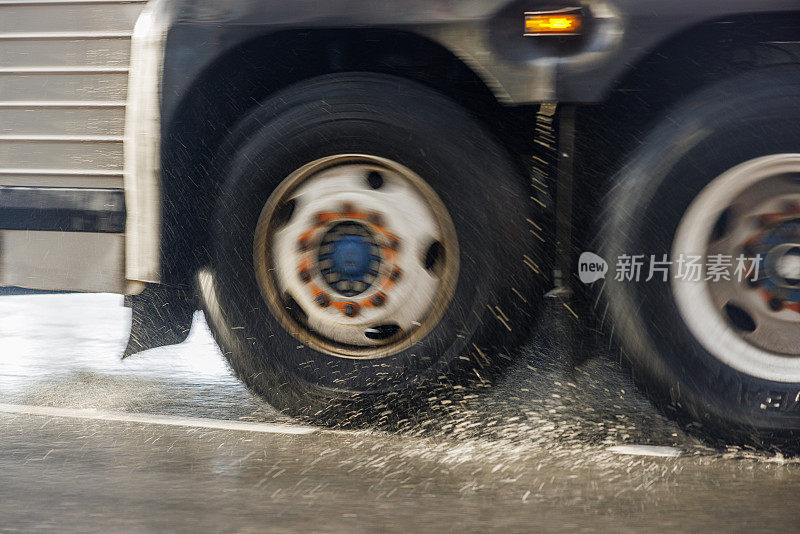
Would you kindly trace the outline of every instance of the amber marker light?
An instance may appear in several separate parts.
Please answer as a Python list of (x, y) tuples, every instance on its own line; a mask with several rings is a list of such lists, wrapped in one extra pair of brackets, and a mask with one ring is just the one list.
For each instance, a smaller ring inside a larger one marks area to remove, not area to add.
[(525, 12), (525, 19), (524, 36), (543, 36), (547, 35), (558, 36), (562, 36), (577, 35), (581, 33), (583, 25), (583, 14), (581, 8), (569, 8), (565, 9), (552, 11), (530, 12)]

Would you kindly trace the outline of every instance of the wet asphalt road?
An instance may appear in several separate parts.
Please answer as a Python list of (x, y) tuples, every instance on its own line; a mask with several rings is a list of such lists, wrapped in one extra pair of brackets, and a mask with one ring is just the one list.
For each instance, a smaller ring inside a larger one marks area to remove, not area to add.
[[(469, 395), (405, 423), (400, 431), (334, 431), (298, 426), (249, 394), (229, 373), (199, 314), (190, 337), (183, 345), (156, 349), (122, 362), (117, 359), (126, 341), (128, 313), (117, 295), (64, 295), (0, 296), (0, 532), (47, 530), (92, 532), (127, 531), (339, 532), (384, 531), (641, 531), (646, 529), (696, 531), (800, 531), (800, 461), (777, 454), (730, 447), (716, 450), (687, 435), (657, 412), (636, 390), (622, 368), (591, 333), (584, 330), (560, 304), (551, 304), (535, 334), (501, 384), (490, 390)], [(669, 446), (656, 452), (680, 456), (633, 456), (636, 445)], [(232, 423), (257, 423), (247, 429), (217, 428)]]

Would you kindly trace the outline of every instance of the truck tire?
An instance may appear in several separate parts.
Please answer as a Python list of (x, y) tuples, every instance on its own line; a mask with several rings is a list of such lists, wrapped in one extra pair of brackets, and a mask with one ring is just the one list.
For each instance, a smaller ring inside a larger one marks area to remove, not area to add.
[[(614, 179), (601, 214), (597, 242), (600, 255), (610, 264), (610, 273), (602, 284), (598, 315), (604, 319), (638, 378), (658, 400), (667, 403), (709, 436), (757, 441), (795, 435), (800, 429), (800, 146), (800, 68), (773, 67), (737, 76), (698, 91), (669, 112), (630, 156)], [(640, 281), (633, 276), (626, 256), (644, 255)], [(669, 269), (666, 275), (657, 269), (649, 282), (651, 264)], [(697, 256), (702, 267), (699, 281), (696, 272)], [(672, 263), (653, 264), (651, 259), (665, 260)], [(717, 275), (727, 271), (730, 281)]]
[(526, 227), (529, 209), (524, 175), (498, 143), (464, 110), (440, 94), (419, 84), (386, 75), (348, 73), (317, 77), (292, 86), (264, 102), (242, 120), (221, 151), (217, 165), (223, 181), (214, 216), (211, 265), (199, 275), (204, 308), (212, 332), (235, 373), (255, 392), (286, 413), (324, 423), (353, 422), (400, 410), (405, 401), (425, 397), (431, 387), (469, 377), (488, 381), (500, 367), (498, 354), (508, 348), (531, 326), (530, 308), (543, 284), (543, 265)]

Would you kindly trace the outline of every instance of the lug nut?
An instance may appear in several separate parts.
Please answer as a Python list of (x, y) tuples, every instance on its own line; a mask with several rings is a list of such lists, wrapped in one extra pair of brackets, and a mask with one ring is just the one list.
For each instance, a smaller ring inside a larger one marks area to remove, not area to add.
[(377, 226), (383, 226), (383, 218), (380, 214), (376, 212), (372, 212), (371, 214), (370, 212), (369, 218), (372, 223)]
[(324, 293), (319, 293), (315, 298), (315, 303), (321, 307), (323, 307), (323, 308), (328, 306), (330, 302), (328, 298)]
[(302, 269), (299, 273), (301, 281), (304, 283), (308, 283), (311, 279), (310, 273), (306, 269)]
[(784, 306), (783, 307), (783, 302), (778, 298), (777, 297), (773, 297), (768, 301), (768, 305), (771, 310), (776, 312), (782, 310)]
[(378, 307), (382, 306), (385, 302), (386, 300), (386, 296), (382, 293), (378, 293), (372, 298), (371, 302), (373, 306)]
[(391, 273), (390, 278), (393, 282), (397, 282), (401, 277), (402, 275), (402, 271), (398, 268), (397, 268)]
[(344, 306), (343, 311), (343, 313), (348, 317), (354, 317), (357, 313), (358, 312), (357, 308), (354, 304), (350, 303), (348, 303)]

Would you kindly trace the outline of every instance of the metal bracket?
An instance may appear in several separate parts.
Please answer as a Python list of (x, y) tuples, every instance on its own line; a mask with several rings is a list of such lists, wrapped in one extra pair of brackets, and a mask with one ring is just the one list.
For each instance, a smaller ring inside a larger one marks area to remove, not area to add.
[(546, 102), (541, 104), (536, 117), (535, 141), (539, 155), (533, 157), (531, 168), (531, 185), (534, 192), (533, 200), (547, 211), (546, 223), (553, 231), (547, 235), (554, 240), (553, 255), (553, 289), (545, 295), (550, 298), (569, 297), (572, 293), (567, 280), (573, 266), (571, 258), (574, 181), (573, 174), (574, 131), (575, 107), (551, 102)]
[(560, 106), (558, 117), (557, 169), (555, 229), (556, 239), (556, 252), (554, 276), (555, 289), (560, 297), (571, 295), (568, 278), (572, 268), (572, 233), (574, 178), (575, 112), (575, 106)]

